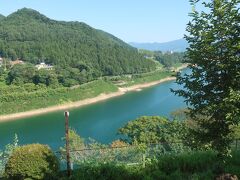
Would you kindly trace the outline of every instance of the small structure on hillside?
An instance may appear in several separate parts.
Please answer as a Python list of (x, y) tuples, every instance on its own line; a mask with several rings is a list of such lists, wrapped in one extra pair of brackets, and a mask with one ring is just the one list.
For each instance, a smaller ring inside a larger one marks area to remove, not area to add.
[(154, 59), (154, 56), (144, 55), (144, 58), (147, 59)]
[(0, 68), (3, 64), (3, 59), (4, 58), (0, 57)]
[(46, 64), (43, 62), (39, 64), (38, 63), (35, 67), (39, 70), (41, 69), (52, 70), (53, 68), (53, 66), (48, 64)]
[(10, 61), (11, 66), (13, 66), (19, 64), (25, 64), (25, 62), (19, 59), (14, 60), (16, 61)]

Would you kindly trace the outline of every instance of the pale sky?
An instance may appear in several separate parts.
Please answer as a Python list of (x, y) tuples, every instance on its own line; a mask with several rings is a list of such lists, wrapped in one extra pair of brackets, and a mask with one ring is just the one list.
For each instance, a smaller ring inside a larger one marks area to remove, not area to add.
[(182, 38), (185, 32), (185, 27), (189, 20), (188, 14), (191, 10), (188, 0), (0, 0), (0, 14), (7, 16), (18, 9), (24, 8), (25, 7), (34, 9), (47, 16), (51, 19), (69, 21), (78, 21), (83, 22), (95, 28), (103, 30), (110, 33), (127, 42), (165, 42)]

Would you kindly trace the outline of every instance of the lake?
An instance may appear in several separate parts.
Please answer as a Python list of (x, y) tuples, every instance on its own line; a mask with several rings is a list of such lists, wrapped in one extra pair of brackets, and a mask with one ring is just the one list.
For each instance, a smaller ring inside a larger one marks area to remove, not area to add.
[[(174, 81), (168, 81), (152, 87), (147, 88), (137, 92), (129, 92), (124, 95), (75, 109), (70, 109), (70, 126), (76, 130), (81, 137), (86, 138), (90, 137), (102, 143), (109, 143), (118, 138), (117, 134), (117, 130), (129, 121), (133, 120), (141, 116), (159, 115), (162, 116), (169, 117), (170, 113), (180, 108), (186, 107), (186, 105), (183, 98), (176, 96), (170, 92), (170, 88), (177, 89), (182, 88)], [(12, 141), (15, 133), (19, 136), (19, 144), (39, 143), (48, 145), (55, 150), (56, 150), (65, 143), (60, 139), (65, 135), (64, 126), (65, 121), (64, 118), (64, 111), (56, 112), (19, 120), (0, 123), (0, 150), (8, 143)], [(186, 72), (189, 70), (185, 70), (182, 72)]]

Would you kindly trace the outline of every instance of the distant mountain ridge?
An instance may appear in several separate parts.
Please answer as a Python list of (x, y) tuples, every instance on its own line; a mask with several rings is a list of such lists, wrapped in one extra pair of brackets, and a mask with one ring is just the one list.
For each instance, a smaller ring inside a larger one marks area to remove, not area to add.
[(75, 68), (73, 71), (79, 71), (90, 76), (98, 77), (102, 75), (114, 75), (134, 73), (147, 72), (155, 68), (155, 62), (145, 59), (142, 55), (138, 53), (137, 49), (133, 47), (114, 36), (104, 31), (95, 29), (84, 23), (80, 22), (70, 22), (53, 20), (33, 9), (23, 8), (13, 13), (6, 17), (3, 16), (0, 22), (0, 56), (14, 60), (18, 58), (27, 62), (35, 64), (43, 62), (56, 66)]
[(180, 52), (184, 52), (188, 46), (188, 44), (186, 40), (184, 39), (178, 39), (180, 40), (176, 40), (163, 43), (156, 43), (158, 42), (152, 43), (140, 43), (130, 42), (129, 44), (134, 47), (140, 49), (144, 49), (152, 51), (162, 51), (164, 52), (169, 51)]

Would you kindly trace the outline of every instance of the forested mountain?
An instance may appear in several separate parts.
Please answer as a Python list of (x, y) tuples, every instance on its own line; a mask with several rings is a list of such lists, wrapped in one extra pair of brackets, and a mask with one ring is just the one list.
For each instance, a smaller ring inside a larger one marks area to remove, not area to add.
[(155, 68), (155, 64), (154, 62), (143, 57), (137, 50), (114, 36), (100, 30), (97, 30), (84, 23), (78, 22), (68, 22), (52, 20), (32, 9), (24, 8), (4, 18), (0, 18), (0, 56), (14, 60), (18, 58), (27, 62), (34, 64), (36, 64), (43, 61), (49, 64), (60, 67), (61, 69), (68, 68), (74, 68), (75, 71), (83, 72), (86, 74), (91, 74), (91, 76), (98, 77), (102, 75), (114, 75), (145, 72), (149, 71)]
[(139, 49), (139, 53), (143, 54), (145, 58), (152, 59), (156, 61), (157, 61), (164, 66), (164, 67), (169, 68), (176, 66), (184, 62), (184, 52), (170, 52), (152, 51), (142, 49)]
[(0, 16), (0, 20), (4, 19), (4, 17), (1, 13)]
[(152, 51), (160, 51), (164, 52), (169, 51), (180, 52), (184, 52), (188, 46), (188, 44), (185, 39), (178, 39), (180, 40), (169, 41), (171, 42), (159, 43), (136, 43), (134, 42), (128, 43), (134, 47), (141, 49), (144, 49)]

